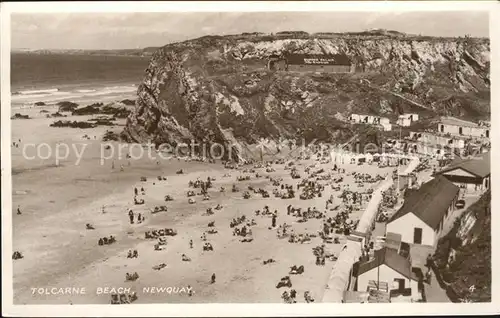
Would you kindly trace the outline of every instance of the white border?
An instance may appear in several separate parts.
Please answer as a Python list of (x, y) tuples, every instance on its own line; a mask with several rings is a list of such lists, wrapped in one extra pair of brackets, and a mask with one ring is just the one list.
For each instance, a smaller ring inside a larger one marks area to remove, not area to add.
[[(12, 245), (12, 202), (10, 141), (11, 137), (10, 111), (10, 14), (14, 12), (125, 12), (223, 12), (236, 11), (240, 12), (285, 11), (407, 11), (477, 11), (482, 10), (490, 12), (491, 69), (491, 99), (492, 135), (494, 139), (500, 138), (500, 132), (493, 119), (499, 118), (500, 94), (498, 90), (500, 81), (499, 68), (497, 63), (500, 59), (500, 30), (497, 25), (500, 20), (500, 3), (479, 1), (464, 2), (410, 2), (406, 1), (400, 2), (307, 2), (139, 2), (76, 2), (0, 3), (1, 39), (1, 108), (2, 176), (2, 259), (2, 314), (9, 316), (179, 316), (185, 317), (198, 316), (304, 316), (308, 315), (321, 316), (338, 316), (355, 315), (359, 316), (378, 315), (430, 315), (437, 314), (448, 315), (465, 314), (474, 315), (500, 312), (499, 299), (499, 277), (494, 269), (500, 268), (497, 248), (492, 248), (492, 302), (477, 304), (429, 303), (399, 304), (297, 304), (291, 305), (277, 304), (173, 304), (120, 306), (98, 305), (13, 305), (12, 292)], [(495, 213), (500, 202), (492, 195), (492, 228), (498, 230), (500, 218)], [(493, 190), (497, 189), (496, 175), (500, 169), (494, 163), (491, 167), (493, 176)], [(493, 163), (500, 157), (499, 149), (492, 147)], [(492, 230), (492, 244), (497, 244), (498, 235)]]

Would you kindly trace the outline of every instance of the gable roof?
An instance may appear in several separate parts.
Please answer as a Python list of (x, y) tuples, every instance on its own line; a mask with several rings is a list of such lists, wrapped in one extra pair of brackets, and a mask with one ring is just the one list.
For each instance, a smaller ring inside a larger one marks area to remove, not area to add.
[(409, 213), (413, 213), (421, 220), (432, 228), (437, 229), (444, 215), (459, 191), (459, 188), (449, 181), (442, 175), (435, 176), (435, 178), (424, 184), (417, 190), (408, 191), (403, 206), (393, 215), (389, 221), (389, 223)]
[(453, 117), (447, 116), (449, 117), (441, 117), (440, 122), (441, 123), (447, 125), (451, 125), (469, 127), (479, 127), (479, 125), (473, 122), (467, 121)]
[(455, 160), (447, 167), (440, 171), (436, 173), (440, 175), (447, 172), (457, 169), (462, 169), (470, 173), (479, 177), (483, 178), (491, 174), (490, 165), (490, 154), (491, 153), (487, 152), (469, 159), (463, 159)]
[(358, 276), (380, 266), (384, 264), (404, 276), (413, 280), (419, 280), (416, 276), (412, 271), (411, 264), (408, 258), (406, 258), (399, 254), (397, 250), (385, 247), (374, 251), (375, 257), (368, 261), (359, 264), (357, 274)]
[(293, 65), (350, 65), (352, 64), (348, 56), (344, 54), (315, 55), (305, 54), (287, 54), (286, 57), (287, 63)]

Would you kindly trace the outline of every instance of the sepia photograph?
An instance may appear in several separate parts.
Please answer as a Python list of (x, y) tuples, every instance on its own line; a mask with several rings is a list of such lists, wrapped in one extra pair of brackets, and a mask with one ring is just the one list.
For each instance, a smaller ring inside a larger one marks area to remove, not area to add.
[[(186, 3), (174, 10), (122, 11), (96, 7), (92, 12), (72, 10), (19, 10), (21, 3), (2, 13), (2, 64), (2, 222), (9, 235), (2, 235), (3, 273), (9, 280), (7, 302), (17, 308), (32, 305), (125, 305), (126, 313), (136, 305), (201, 304), (276, 304), (291, 314), (301, 305), (338, 304), (333, 313), (353, 304), (383, 303), (389, 313), (403, 315), (427, 304), (494, 303), (492, 263), (492, 140), (496, 130), (492, 125), (492, 85), (498, 86), (499, 77), (491, 75), (495, 44), (489, 9), (461, 10), (417, 10), (408, 5), (398, 11), (375, 5), (372, 10), (341, 9), (299, 6), (289, 11), (281, 4), (248, 3), (245, 8), (218, 11), (220, 4), (207, 2), (198, 6)], [(371, 315), (371, 306), (361, 312), (357, 314)]]

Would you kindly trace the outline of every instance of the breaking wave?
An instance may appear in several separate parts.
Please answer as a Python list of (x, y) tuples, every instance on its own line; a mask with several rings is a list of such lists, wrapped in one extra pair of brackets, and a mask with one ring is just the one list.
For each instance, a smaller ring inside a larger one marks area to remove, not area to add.
[(35, 90), (31, 90), (17, 91), (13, 93), (11, 94), (13, 95), (33, 95), (50, 94), (55, 93), (59, 91), (59, 89), (57, 88), (53, 88), (53, 89)]
[(83, 88), (55, 88), (39, 90), (23, 90), (12, 93), (11, 100), (12, 104), (17, 106), (24, 105), (31, 105), (37, 102), (52, 103), (56, 103), (60, 101), (72, 101), (74, 102), (91, 100), (95, 99), (96, 102), (103, 98), (111, 97), (130, 96), (134, 94), (137, 90), (137, 85), (120, 85), (118, 86), (105, 86), (97, 88), (91, 88), (87, 87)]

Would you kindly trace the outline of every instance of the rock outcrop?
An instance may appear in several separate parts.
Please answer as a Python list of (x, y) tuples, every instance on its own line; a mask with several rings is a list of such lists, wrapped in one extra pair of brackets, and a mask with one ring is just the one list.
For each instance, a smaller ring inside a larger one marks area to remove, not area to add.
[(442, 278), (441, 283), (446, 290), (451, 300), (457, 303), (465, 299), (472, 302), (491, 302), (492, 279), (491, 246), (491, 193), (489, 190), (457, 220), (449, 233), (439, 241), (435, 254), (436, 268)]
[[(488, 39), (456, 38), (458, 39), (400, 36), (348, 36), (326, 34), (314, 36), (288, 34), (282, 35), (243, 34), (236, 36), (209, 36), (165, 46), (153, 54), (142, 84), (138, 87), (135, 111), (128, 118), (122, 137), (131, 142), (151, 141), (157, 144), (166, 143), (176, 145), (194, 140), (209, 146), (214, 143), (224, 144), (227, 149), (234, 149), (230, 156), (235, 160), (250, 155), (244, 150), (261, 139), (298, 138), (341, 141), (352, 137), (353, 129), (344, 122), (350, 113), (379, 114), (395, 119), (399, 113), (409, 111), (420, 113), (424, 119), (446, 114), (472, 119), (488, 118), (490, 113), (489, 94), (489, 59), (490, 45)], [(331, 54), (346, 53), (356, 65), (356, 74), (326, 74), (271, 71), (267, 69), (268, 56), (282, 53)]]

